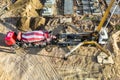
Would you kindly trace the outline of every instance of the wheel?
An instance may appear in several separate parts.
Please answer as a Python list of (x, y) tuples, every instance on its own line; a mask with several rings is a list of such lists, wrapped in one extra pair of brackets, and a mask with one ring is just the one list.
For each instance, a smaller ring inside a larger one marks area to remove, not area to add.
[(20, 48), (19, 45), (16, 44), (11, 47), (16, 50)]
[(23, 43), (22, 48), (27, 48), (29, 46), (25, 43)]
[(47, 52), (51, 52), (53, 48), (52, 45), (47, 45), (45, 48), (45, 49)]
[(59, 42), (58, 39), (54, 39), (50, 42), (53, 44), (57, 44)]

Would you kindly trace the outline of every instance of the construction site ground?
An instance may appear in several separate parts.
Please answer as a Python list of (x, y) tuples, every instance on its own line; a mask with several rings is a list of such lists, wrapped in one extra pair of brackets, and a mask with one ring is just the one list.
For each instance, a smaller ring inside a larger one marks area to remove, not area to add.
[[(60, 48), (56, 46), (54, 46), (53, 50), (50, 52), (46, 52), (44, 48), (43, 49), (39, 48), (29, 48), (25, 49), (21, 48), (17, 49), (14, 53), (13, 51), (10, 47), (5, 44), (4, 39), (7, 32), (12, 30), (18, 32), (18, 29), (22, 31), (40, 29), (48, 29), (46, 30), (54, 29), (58, 26), (60, 25), (57, 16), (56, 18), (52, 18), (47, 21), (47, 23), (45, 23), (45, 19), (42, 17), (38, 17), (38, 15), (35, 10), (37, 8), (42, 8), (42, 6), (37, 4), (35, 8), (35, 4), (38, 3), (39, 0), (34, 1), (34, 0), (23, 2), (21, 1), (23, 0), (16, 0), (19, 2), (15, 4), (9, 7), (8, 6), (8, 11), (0, 10), (4, 13), (2, 14), (0, 13), (1, 16), (0, 21), (0, 80), (120, 80), (120, 31), (115, 29), (115, 24), (119, 25), (120, 21), (120, 17), (119, 15), (111, 17), (113, 18), (110, 22), (110, 26), (112, 26), (114, 30), (111, 32), (110, 37), (108, 41), (108, 43), (105, 47), (109, 50), (110, 50), (113, 56), (114, 64), (99, 64), (97, 61), (97, 55), (102, 51), (97, 48), (97, 47), (89, 45), (87, 46), (82, 46), (79, 48), (74, 52), (72, 54), (67, 60), (62, 59), (61, 57), (67, 53), (65, 52), (68, 52), (66, 48)], [(93, 25), (97, 25), (98, 22), (86, 19), (85, 18), (86, 14), (82, 16), (72, 17), (74, 25), (79, 27), (79, 23), (80, 24), (82, 31), (89, 31), (94, 30), (92, 29), (96, 27)], [(80, 32), (75, 30), (73, 25), (72, 28), (70, 27), (67, 28), (66, 31), (62, 31), (65, 32), (70, 31), (73, 33)], [(17, 7), (18, 3), (24, 4), (28, 5), (26, 6)], [(10, 1), (8, 0), (4, 0), (6, 1), (1, 1), (2, 4), (6, 4)], [(31, 16), (34, 25), (34, 27), (30, 25)], [(99, 16), (95, 16), (95, 20), (99, 20)], [(22, 13), (18, 11), (22, 9)], [(89, 18), (90, 16), (93, 20), (93, 16), (90, 15)], [(37, 27), (35, 26), (40, 26), (42, 25), (42, 27)], [(14, 7), (16, 7), (15, 11)], [(47, 25), (44, 27), (43, 25)], [(29, 6), (31, 5), (32, 7)], [(32, 11), (29, 10), (34, 10)]]

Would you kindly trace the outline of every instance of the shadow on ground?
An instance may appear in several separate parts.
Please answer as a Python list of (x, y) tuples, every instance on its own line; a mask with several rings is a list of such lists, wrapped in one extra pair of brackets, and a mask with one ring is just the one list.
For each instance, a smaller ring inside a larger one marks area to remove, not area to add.
[(5, 34), (0, 33), (0, 46), (6, 46), (4, 38), (5, 38)]

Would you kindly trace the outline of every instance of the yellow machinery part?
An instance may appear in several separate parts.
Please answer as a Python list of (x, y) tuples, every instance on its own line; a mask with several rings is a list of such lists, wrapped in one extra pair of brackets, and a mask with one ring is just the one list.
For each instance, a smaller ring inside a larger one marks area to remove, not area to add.
[(110, 56), (109, 52), (98, 44), (96, 41), (87, 41), (83, 42), (83, 45), (88, 44), (92, 44), (97, 46), (98, 48), (109, 56)]
[(96, 46), (107, 55), (108, 55), (108, 58), (110, 56), (109, 51), (100, 46), (96, 41), (85, 41), (80, 43), (79, 43), (76, 47), (72, 49), (69, 53), (65, 54), (64, 58), (65, 57), (66, 58), (71, 55), (74, 51), (80, 47), (80, 46), (85, 45), (91, 44)]
[(111, 1), (103, 16), (100, 23), (99, 24), (96, 30), (98, 32), (100, 32), (101, 29), (108, 16), (113, 5), (115, 1), (116, 0), (111, 0)]

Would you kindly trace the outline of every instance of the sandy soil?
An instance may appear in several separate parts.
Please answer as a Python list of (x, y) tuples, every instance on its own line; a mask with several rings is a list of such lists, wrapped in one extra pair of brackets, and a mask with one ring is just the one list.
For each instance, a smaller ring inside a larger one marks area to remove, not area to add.
[[(35, 48), (31, 48), (25, 49), (19, 48), (21, 49), (16, 50), (16, 53), (13, 52), (10, 47), (5, 45), (4, 40), (5, 34), (9, 31), (11, 30), (18, 31), (16, 28), (16, 21), (15, 23), (13, 19), (14, 24), (12, 23), (6, 22), (4, 18), (7, 16), (8, 17), (12, 15), (11, 12), (3, 14), (0, 21), (0, 80), (120, 80), (120, 60), (119, 56), (120, 52), (120, 31), (115, 32), (110, 39), (110, 41), (108, 45), (109, 49), (112, 53), (114, 61), (114, 64), (106, 64), (108, 65), (102, 64), (98, 64), (97, 61), (96, 57), (101, 51), (97, 48), (94, 46), (83, 46), (81, 47), (77, 50), (66, 60), (61, 59), (61, 55), (62, 57), (65, 53), (66, 54), (67, 49), (65, 48), (58, 48), (57, 46), (53, 48), (52, 52), (46, 52), (45, 49)], [(22, 0), (18, 0), (19, 3)], [(16, 5), (13, 5), (10, 9), (14, 6)], [(7, 1), (5, 4), (8, 3)], [(91, 22), (90, 21), (91, 24), (90, 25), (93, 23)], [(9, 20), (12, 21), (12, 19)], [(28, 7), (26, 8), (29, 9)], [(29, 10), (27, 11), (30, 12)], [(77, 22), (76, 25), (78, 24)], [(26, 0), (28, 1), (30, 0)]]
[(120, 79), (119, 70), (119, 54), (120, 52), (119, 45), (120, 39), (119, 41), (120, 32), (115, 32), (117, 33), (113, 34), (113, 46), (114, 58), (115, 64), (111, 65), (102, 65), (97, 63), (96, 57), (100, 51), (100, 50), (95, 47), (89, 46), (88, 48), (87, 46), (81, 47), (70, 56), (66, 61), (62, 59), (61, 60), (61, 56), (65, 54), (65, 49), (54, 47), (53, 51), (49, 53), (44, 50), (45, 49), (34, 48), (26, 49), (22, 49), (16, 50), (16, 54), (15, 54), (11, 51), (10, 47), (6, 46), (4, 42), (5, 33), (9, 30), (12, 29), (16, 29), (12, 27), (10, 28), (9, 28), (2, 24), (1, 23), (0, 37), (1, 35), (0, 42), (0, 69), (0, 80), (41, 80), (102, 80), (100, 79), (107, 80), (116, 80)]

